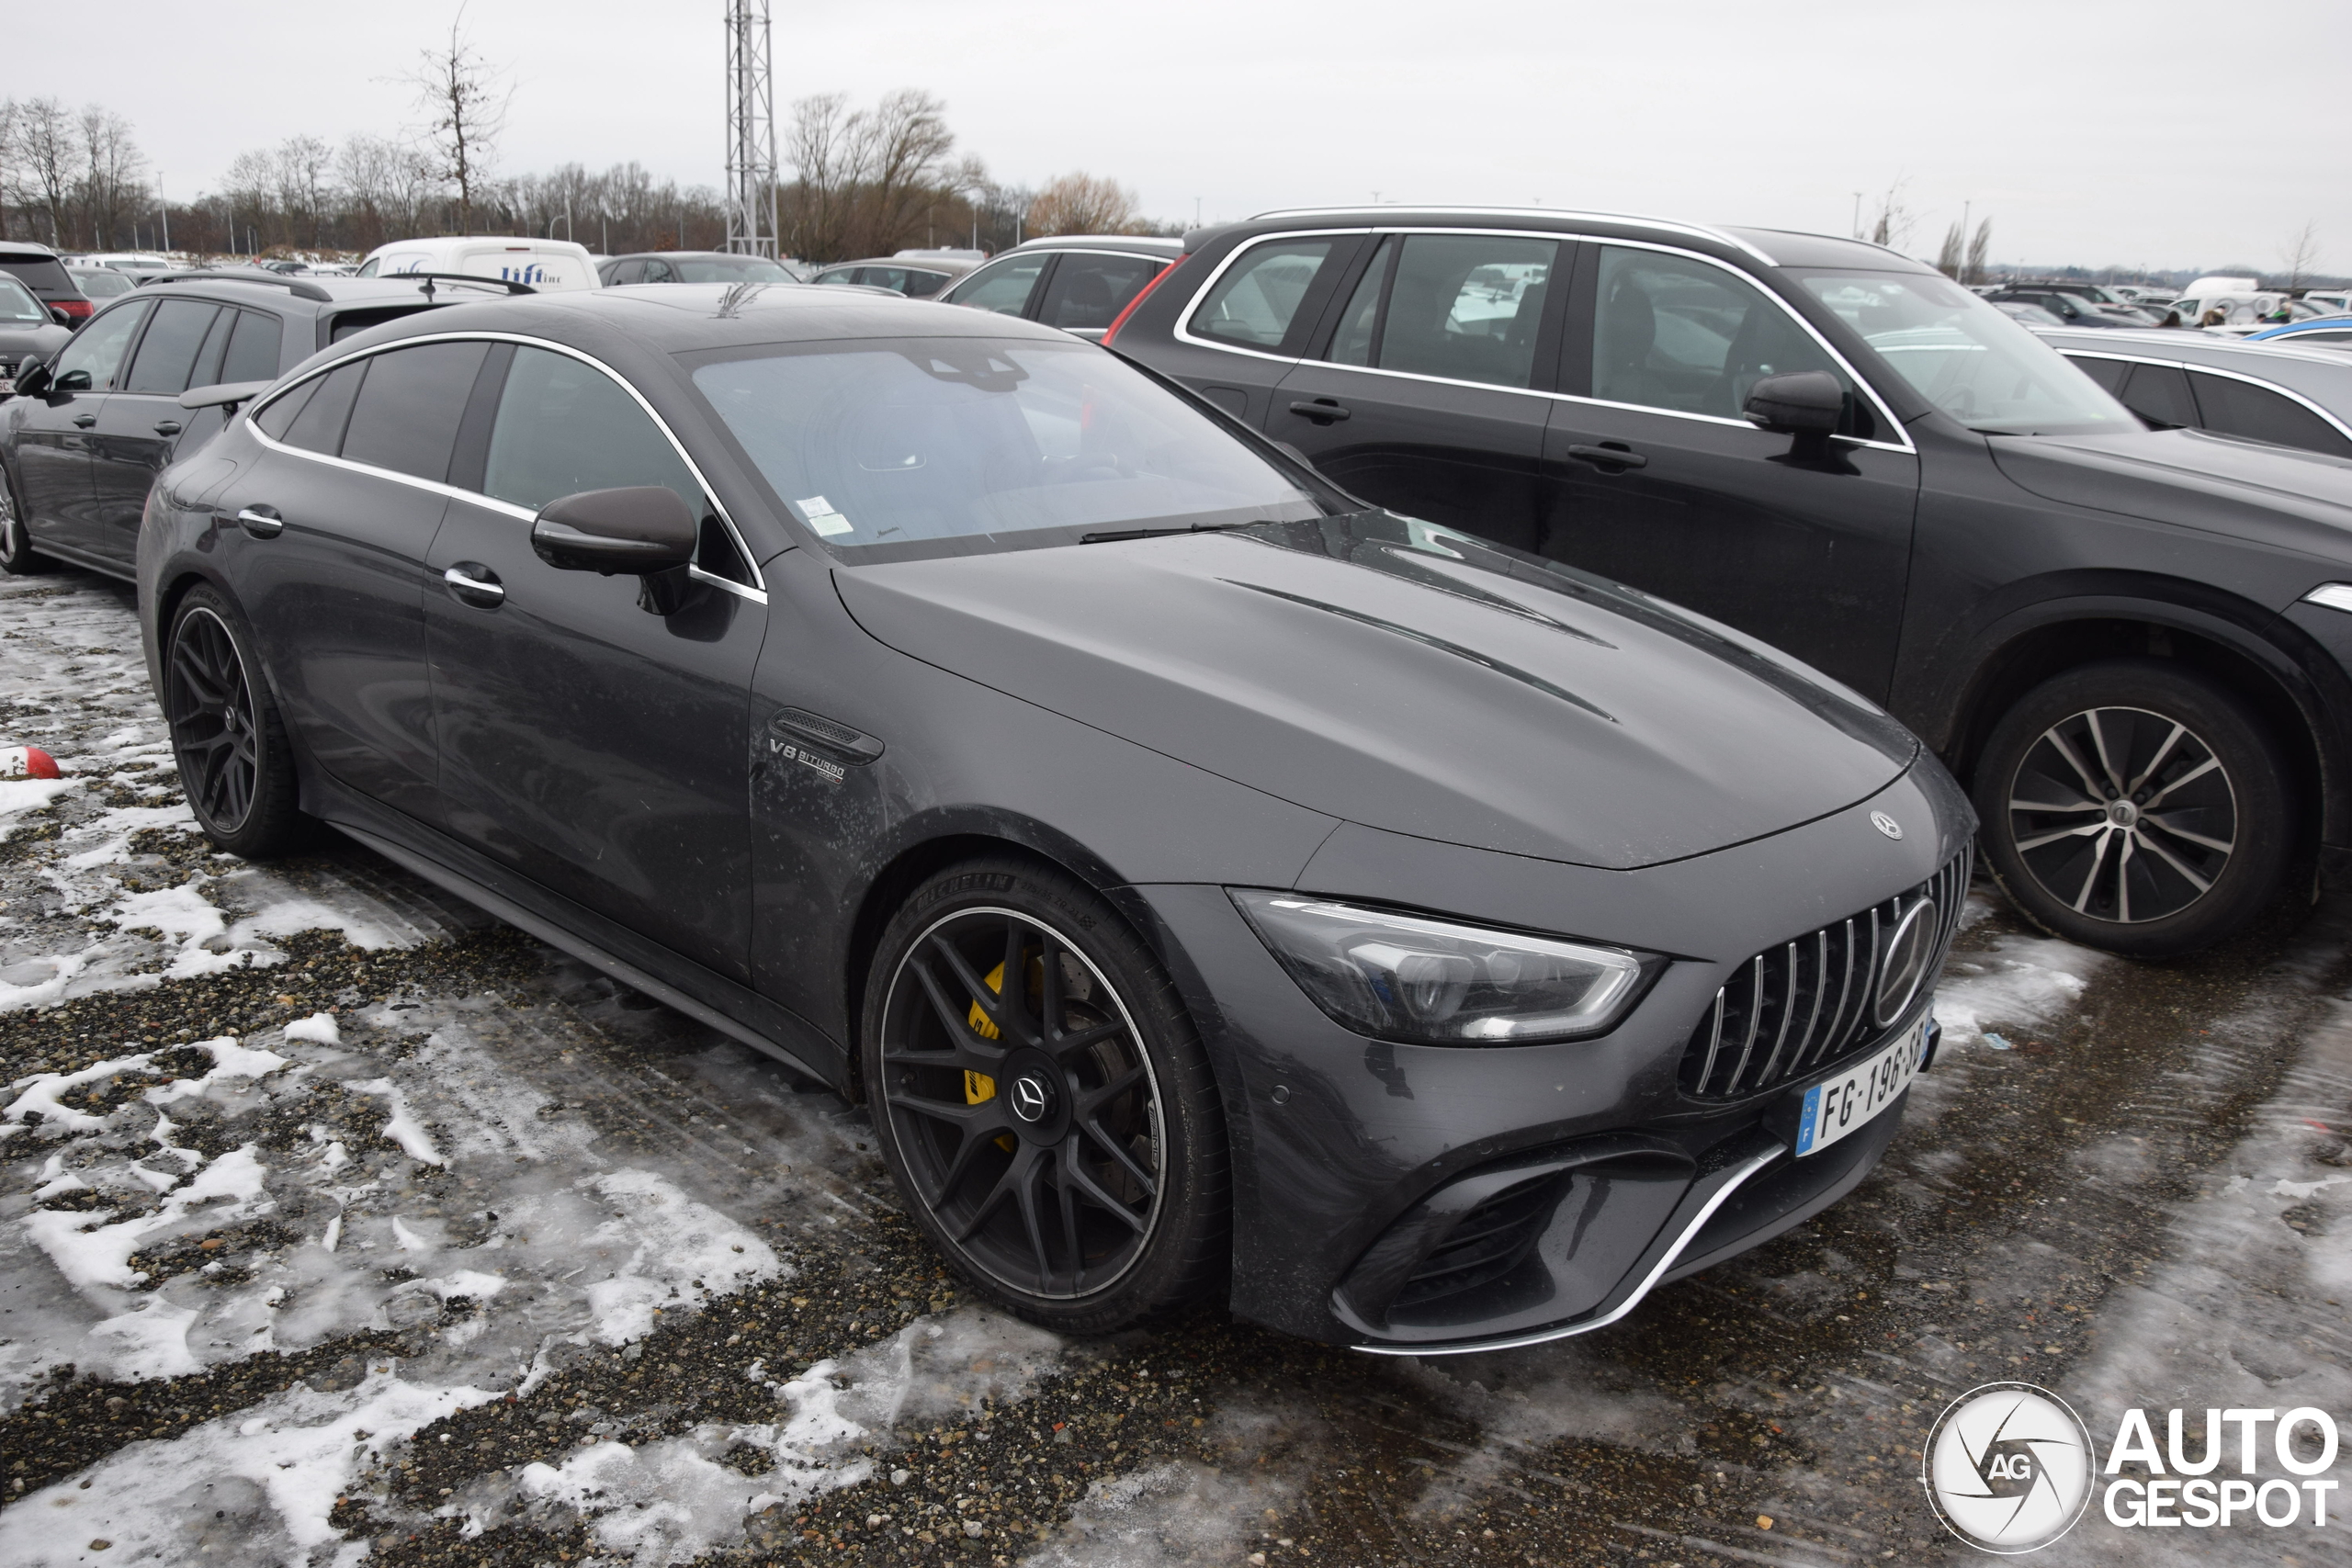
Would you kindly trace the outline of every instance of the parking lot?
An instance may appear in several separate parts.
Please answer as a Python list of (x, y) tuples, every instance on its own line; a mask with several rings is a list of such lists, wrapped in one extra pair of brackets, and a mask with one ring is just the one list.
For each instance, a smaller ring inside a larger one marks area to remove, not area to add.
[[(2340, 900), (2190, 960), (2137, 964), (2037, 936), (1980, 880), (1936, 1001), (1945, 1041), (1885, 1161), (1853, 1195), (1777, 1242), (1658, 1292), (1613, 1328), (1531, 1349), (1425, 1361), (1368, 1358), (1238, 1326), (1217, 1309), (1103, 1342), (1059, 1338), (964, 1299), (897, 1208), (861, 1109), (344, 842), (263, 869), (210, 852), (180, 798), (124, 586), (73, 572), (0, 582), (0, 731), (55, 753), (64, 779), (0, 781), (0, 1562), (685, 1562), (1905, 1563), (1967, 1558), (1929, 1511), (1918, 1480), (1926, 1430), (1955, 1394), (1995, 1380), (2040, 1383), (2072, 1402), (2103, 1446), (2126, 1407), (2350, 1407), (2341, 1225), (2352, 1176), (2352, 912)], [(2093, 1506), (2045, 1562), (2345, 1562), (2340, 1528), (2121, 1530)]]

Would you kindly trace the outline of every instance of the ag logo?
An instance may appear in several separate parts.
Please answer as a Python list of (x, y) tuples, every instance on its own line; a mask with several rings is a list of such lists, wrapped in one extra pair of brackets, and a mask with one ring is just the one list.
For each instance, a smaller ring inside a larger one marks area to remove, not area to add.
[(1897, 821), (1885, 812), (1873, 810), (1870, 819), (1874, 828), (1889, 840), (1900, 841), (1904, 836), (1903, 829)]
[(2030, 1384), (2002, 1382), (1974, 1389), (1948, 1406), (1928, 1437), (1922, 1479), (1939, 1517), (1960, 1539), (1979, 1550), (2001, 1555), (2035, 1551), (2064, 1536), (2080, 1517), (2090, 1497), (2094, 1457), (2086, 1430), (2069, 1407), (2047, 1391)]

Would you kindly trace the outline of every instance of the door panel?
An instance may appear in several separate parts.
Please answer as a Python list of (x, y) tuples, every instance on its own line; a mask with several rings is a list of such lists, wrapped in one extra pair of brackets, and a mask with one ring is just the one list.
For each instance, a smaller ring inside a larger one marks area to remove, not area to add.
[(1306, 348), (1338, 282), (1365, 242), (1360, 234), (1277, 236), (1242, 250), (1188, 315), (1184, 327), (1197, 342), (1173, 336), (1151, 346), (1149, 364), (1179, 379), (1246, 423), (1269, 429), (1274, 390)]
[(140, 300), (106, 310), (87, 323), (59, 352), (51, 365), (51, 385), (70, 379), (86, 383), (27, 400), (18, 420), (16, 451), (28, 531), (34, 539), (94, 556), (98, 548), (97, 506), (92, 468), (96, 426), (151, 306)]
[(200, 300), (166, 299), (158, 304), (119, 389), (107, 398), (93, 433), (92, 467), (95, 513), (92, 549), (107, 560), (128, 570), (134, 562), (138, 530), (149, 490), (156, 474), (166, 465), (192, 413), (178, 407), (176, 397), (193, 383), (206, 362), (217, 366), (237, 311)]

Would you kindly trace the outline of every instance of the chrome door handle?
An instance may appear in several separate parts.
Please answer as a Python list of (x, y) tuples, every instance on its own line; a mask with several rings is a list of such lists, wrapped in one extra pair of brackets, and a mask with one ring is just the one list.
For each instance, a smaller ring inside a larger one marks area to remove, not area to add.
[(284, 522), (274, 507), (254, 506), (241, 509), (234, 519), (251, 537), (264, 540), (276, 537), (283, 531)]
[(183, 427), (180, 422), (170, 420), (165, 420), (154, 423), (153, 428), (157, 434), (166, 436), (175, 435), (180, 433)]
[(74, 416), (71, 423), (77, 428), (87, 429), (93, 426), (96, 422), (96, 415), (88, 413)]
[(492, 570), (479, 563), (461, 562), (446, 569), (442, 575), (443, 581), (461, 602), (481, 608), (495, 608), (503, 603), (506, 591)]

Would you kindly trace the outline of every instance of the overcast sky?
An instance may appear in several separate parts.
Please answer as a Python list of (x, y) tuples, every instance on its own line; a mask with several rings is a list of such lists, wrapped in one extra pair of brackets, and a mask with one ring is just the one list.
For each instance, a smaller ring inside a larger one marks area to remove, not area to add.
[[(1135, 186), (1150, 214), (1188, 222), (1286, 206), (1385, 200), (1567, 206), (1844, 233), (1894, 184), (1916, 221), (1905, 248), (1928, 254), (1965, 204), (1993, 220), (1995, 260), (2278, 268), (2289, 235), (2315, 220), (2324, 270), (2352, 270), (2352, 27), (2341, 1), (2291, 0), (2253, 8), (2159, 0), (2125, 5), (1714, 0), (1615, 4), (1192, 1), (1181, 6), (1045, 0), (899, 0), (885, 5), (776, 5), (775, 62), (779, 118), (803, 95), (921, 87), (944, 98), (959, 144), (1003, 181), (1035, 183), (1079, 168)], [(236, 152), (297, 134), (394, 133), (416, 121), (410, 91), (395, 80), (456, 14), (448, 3), (287, 6), (282, 0), (107, 0), (101, 5), (10, 6), (0, 94), (101, 103), (126, 114), (175, 197), (213, 186)], [(723, 0), (477, 4), (465, 18), (475, 45), (510, 70), (515, 89), (498, 163), (506, 172), (635, 160), (683, 182), (718, 184), (722, 155)]]

